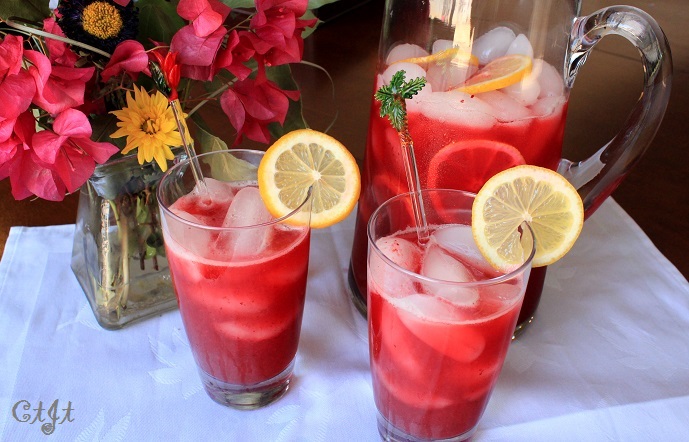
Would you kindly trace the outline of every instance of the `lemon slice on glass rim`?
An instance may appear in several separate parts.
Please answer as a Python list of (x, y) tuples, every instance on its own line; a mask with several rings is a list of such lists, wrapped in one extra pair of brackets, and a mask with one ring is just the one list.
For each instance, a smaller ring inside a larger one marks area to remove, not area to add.
[[(355, 208), (360, 192), (360, 174), (356, 161), (347, 148), (334, 138), (321, 132), (309, 129), (300, 129), (285, 134), (267, 149), (258, 169), (258, 185), (261, 196), (269, 212), (276, 218), (283, 217), (298, 208), (305, 201), (310, 188), (312, 195), (310, 226), (314, 228), (325, 228), (342, 220)], [(299, 223), (302, 218), (297, 216), (292, 220), (285, 221)]]
[(536, 246), (533, 267), (550, 265), (564, 256), (573, 246), (581, 231), (584, 221), (584, 212), (582, 200), (575, 188), (561, 175), (549, 169), (530, 165), (520, 165), (498, 173), (487, 181), (478, 193), (472, 206), (472, 231), (477, 247), (491, 265), (499, 270), (510, 270), (522, 264), (524, 255), (521, 245), (520, 228), (524, 222), (528, 223), (533, 233)]

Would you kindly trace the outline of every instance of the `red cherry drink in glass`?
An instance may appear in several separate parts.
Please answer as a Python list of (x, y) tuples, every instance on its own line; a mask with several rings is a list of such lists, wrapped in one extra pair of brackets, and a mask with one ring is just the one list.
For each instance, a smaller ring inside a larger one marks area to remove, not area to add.
[(286, 391), (291, 375), (300, 333), (308, 268), (310, 230), (308, 226), (296, 226), (276, 221), (264, 206), (255, 183), (226, 183), (206, 177), (212, 198), (196, 190), (181, 196), (165, 208), (163, 220), (166, 250), (181, 315), (195, 361), (208, 394), (218, 402), (238, 408), (255, 408), (271, 402)]
[[(521, 307), (530, 269), (530, 257), (525, 257), (525, 263), (507, 274), (494, 270), (483, 258), (474, 244), (470, 224), (430, 224), (431, 236), (427, 243), (420, 244), (415, 229), (388, 219), (411, 216), (399, 210), (399, 201), (408, 198), (406, 194), (392, 199), (375, 212), (369, 226), (368, 316), (370, 357), (375, 404), (379, 412), (378, 423), (380, 432), (385, 440), (462, 440), (472, 435), (487, 404), (505, 359)], [(462, 192), (443, 190), (424, 191), (426, 207), (437, 197), (454, 204), (440, 192), (455, 192), (466, 203), (463, 214), (451, 217), (468, 219), (473, 195)], [(427, 210), (430, 219), (447, 219), (447, 215), (439, 217)], [(399, 226), (404, 230), (389, 233)]]

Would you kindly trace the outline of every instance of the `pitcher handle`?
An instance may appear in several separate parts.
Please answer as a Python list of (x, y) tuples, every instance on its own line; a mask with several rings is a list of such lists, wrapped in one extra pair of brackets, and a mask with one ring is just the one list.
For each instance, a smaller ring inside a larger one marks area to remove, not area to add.
[(611, 6), (597, 11), (591, 15), (575, 19), (571, 37), (570, 51), (565, 73), (568, 86), (572, 86), (579, 68), (583, 65), (589, 53), (602, 37), (610, 34), (622, 36), (628, 40), (639, 50), (644, 71), (644, 82), (642, 94), (620, 131), (616, 136), (588, 159), (578, 162), (562, 159), (557, 170), (577, 188), (583, 200), (586, 216), (591, 215), (605, 199), (609, 196), (646, 151), (658, 130), (667, 106), (671, 89), (672, 63), (670, 49), (665, 35), (655, 20), (640, 9), (628, 6)]

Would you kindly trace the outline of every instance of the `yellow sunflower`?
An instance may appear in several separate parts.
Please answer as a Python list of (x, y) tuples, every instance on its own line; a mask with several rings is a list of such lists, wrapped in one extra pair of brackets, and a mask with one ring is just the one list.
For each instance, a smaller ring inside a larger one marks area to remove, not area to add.
[(121, 153), (126, 154), (133, 150), (138, 149), (137, 156), (139, 163), (149, 162), (154, 159), (163, 171), (167, 171), (167, 160), (173, 159), (174, 155), (170, 148), (182, 145), (182, 140), (177, 128), (177, 124), (172, 109), (164, 95), (160, 92), (150, 95), (142, 88), (134, 87), (134, 93), (128, 92), (127, 97), (127, 106), (120, 110), (111, 112), (118, 118), (117, 126), (119, 129), (110, 136), (114, 138), (127, 137), (126, 145)]

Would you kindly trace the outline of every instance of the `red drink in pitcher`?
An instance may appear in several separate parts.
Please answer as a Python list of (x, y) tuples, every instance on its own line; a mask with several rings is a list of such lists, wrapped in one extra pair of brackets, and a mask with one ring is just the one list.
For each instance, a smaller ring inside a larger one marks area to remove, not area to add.
[[(437, 41), (434, 47), (435, 55), (426, 52), (418, 46), (405, 44), (393, 48), (387, 58), (388, 67), (377, 78), (376, 89), (387, 83), (395, 72), (403, 69), (407, 79), (425, 77), (428, 83), (419, 94), (407, 102), (409, 129), (413, 141), (421, 188), (447, 188), (476, 192), (495, 173), (519, 164), (532, 164), (556, 170), (560, 161), (567, 106), (564, 82), (561, 75), (553, 66), (540, 59), (530, 60), (530, 73), (520, 81), (503, 88), (472, 94), (461, 92), (458, 88), (466, 79), (470, 79), (491, 60), (467, 56), (466, 62), (453, 65), (441, 55), (454, 53), (448, 42)], [(398, 134), (387, 119), (379, 117), (379, 104), (373, 100), (362, 183), (350, 269), (350, 281), (358, 308), (365, 310), (363, 294), (366, 287), (366, 225), (373, 211), (387, 199), (409, 191), (406, 178)], [(518, 323), (528, 319), (536, 308), (546, 269), (536, 269), (531, 277), (531, 286), (539, 286), (532, 298), (527, 291), (524, 312)], [(514, 50), (530, 53), (527, 39), (511, 36), (522, 46)], [(442, 76), (436, 73), (437, 69), (446, 69)], [(447, 69), (455, 69), (451, 76)]]

